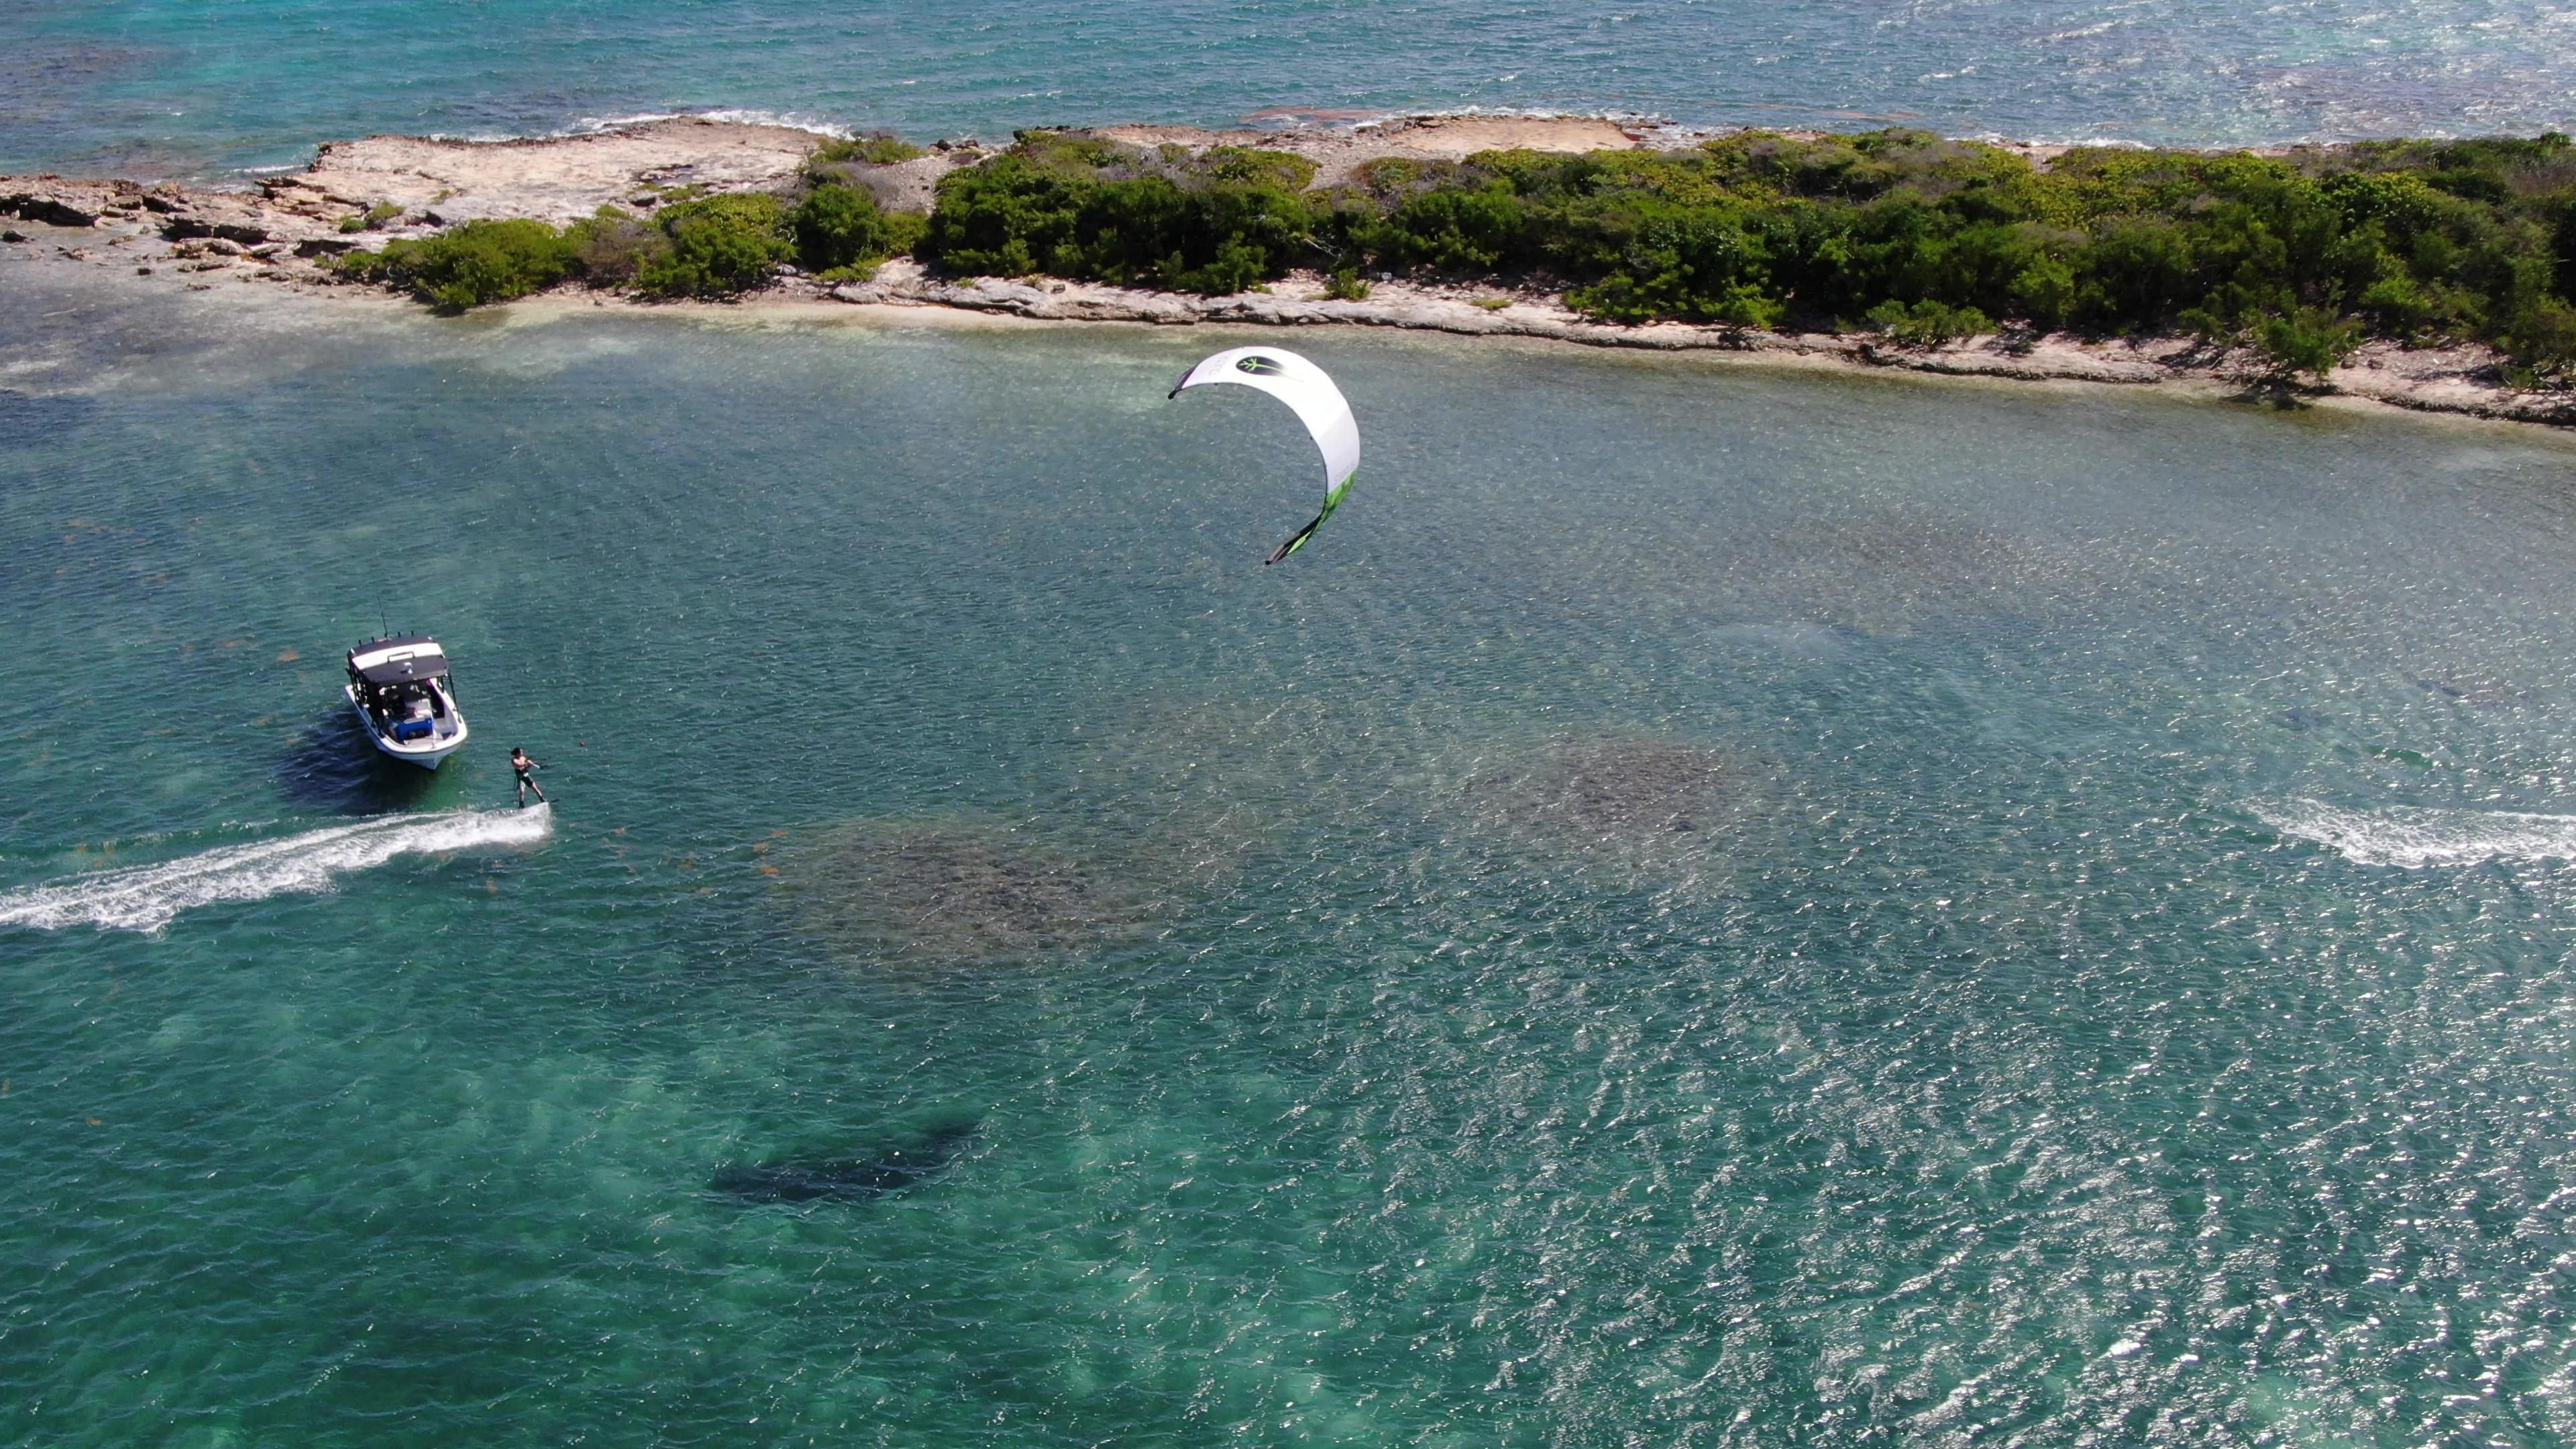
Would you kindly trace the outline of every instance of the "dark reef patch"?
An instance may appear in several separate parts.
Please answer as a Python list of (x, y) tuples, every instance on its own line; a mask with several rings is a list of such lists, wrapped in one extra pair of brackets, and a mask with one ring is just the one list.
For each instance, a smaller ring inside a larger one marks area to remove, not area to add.
[(1507, 747), (1488, 746), (1479, 761), (1450, 787), (1447, 808), (1460, 828), (1497, 851), (1497, 864), (1587, 879), (1597, 888), (1696, 893), (1723, 886), (1748, 850), (1748, 837), (1781, 817), (1786, 783), (1772, 761), (1711, 744), (1648, 734), (1600, 733), (1569, 735)]
[(2001, 607), (2024, 612), (2037, 601), (2083, 594), (2088, 582), (2068, 553), (2035, 538), (2000, 531), (1921, 503), (1907, 501), (1823, 512), (1796, 520), (1771, 536), (1767, 598), (1795, 613), (1883, 635), (1903, 635), (1926, 616)]
[(1129, 852), (1079, 851), (1041, 840), (1028, 830), (981, 820), (918, 818), (844, 823), (787, 856), (786, 886), (808, 928), (840, 953), (948, 963), (1037, 955), (1108, 942), (1136, 932), (1161, 914), (1161, 900)]
[(915, 1142), (870, 1157), (854, 1159), (794, 1159), (758, 1164), (724, 1164), (712, 1176), (709, 1191), (747, 1203), (863, 1202), (906, 1192), (943, 1174), (972, 1143), (976, 1123), (943, 1123)]
[(1516, 830), (1545, 834), (1573, 844), (1630, 844), (1725, 828), (1766, 778), (1731, 755), (1680, 741), (1655, 737), (1585, 736), (1560, 738), (1531, 763), (1480, 772), (1469, 782), (1469, 797)]

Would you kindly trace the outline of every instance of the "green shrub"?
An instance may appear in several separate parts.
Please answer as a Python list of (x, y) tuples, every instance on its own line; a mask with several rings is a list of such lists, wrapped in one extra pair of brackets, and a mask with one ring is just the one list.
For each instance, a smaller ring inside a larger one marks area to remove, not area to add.
[(614, 288), (630, 285), (643, 268), (666, 261), (673, 251), (671, 240), (657, 223), (614, 206), (602, 206), (594, 215), (565, 228), (581, 275), (594, 288)]
[(403, 214), (405, 208), (398, 204), (387, 202), (374, 205), (366, 213), (343, 217), (338, 224), (338, 230), (343, 233), (352, 233), (364, 230), (375, 230)]
[(1363, 279), (1355, 268), (1343, 268), (1332, 273), (1323, 290), (1324, 297), (1331, 300), (1364, 301), (1370, 296), (1372, 284)]
[[(2280, 156), (2076, 149), (2041, 171), (2005, 149), (1898, 129), (1810, 139), (1746, 132), (1677, 152), (1487, 153), (1458, 161), (1376, 160), (1324, 193), (1307, 159), (1253, 148), (1144, 148), (1052, 131), (1024, 131), (1007, 151), (944, 177), (930, 218), (886, 211), (863, 173), (922, 153), (883, 134), (818, 147), (803, 200), (680, 192), (650, 220), (611, 209), (559, 232), (536, 221), (476, 222), (335, 262), (339, 275), (404, 287), (443, 309), (520, 296), (571, 276), (658, 296), (725, 295), (759, 285), (791, 255), (822, 276), (852, 276), (907, 250), (949, 274), (1055, 275), (1214, 293), (1242, 291), (1307, 265), (1330, 273), (1329, 297), (1365, 297), (1367, 271), (1433, 271), (1458, 280), (1549, 284), (1587, 317), (1623, 323), (1665, 320), (1767, 328), (1860, 318), (1902, 344), (1925, 346), (1991, 329), (1994, 319), (2107, 333), (2191, 330), (2255, 347), (2282, 377), (2325, 376), (2367, 333), (2416, 341), (2475, 337), (2508, 351), (2519, 381), (2564, 379), (2576, 364), (2576, 148), (2565, 136), (2456, 142), (2396, 141), (2304, 148)], [(400, 214), (388, 205), (343, 223), (360, 231)]]
[(321, 264), (327, 272), (342, 281), (381, 284), (386, 281), (386, 258), (381, 251), (355, 250), (332, 257), (323, 258)]
[(2305, 372), (2320, 382), (2360, 344), (2360, 324), (2341, 318), (2327, 308), (2299, 307), (2285, 314), (2261, 317), (2250, 336), (2254, 350), (2270, 364), (2275, 376), (2286, 382)]
[(563, 281), (577, 266), (572, 246), (561, 231), (539, 220), (469, 220), (428, 239), (390, 241), (380, 252), (353, 252), (340, 260), (341, 275), (405, 287), (438, 310), (453, 312), (527, 295)]
[(2511, 380), (2516, 386), (2535, 387), (2553, 378), (2564, 381), (2576, 370), (2576, 305), (2552, 297), (2537, 299), (2507, 321), (2501, 332), (2501, 343), (2518, 364)]
[(655, 218), (671, 245), (667, 253), (641, 263), (631, 285), (645, 295), (665, 298), (730, 295), (761, 286), (795, 250), (786, 232), (786, 209), (778, 197), (761, 192), (711, 196), (664, 207)]
[(1195, 159), (1177, 147), (1156, 151), (1051, 132), (1024, 132), (1012, 149), (941, 179), (938, 202), (915, 254), (950, 274), (1016, 276), (1037, 273), (1216, 294), (1235, 292), (1280, 276), (1312, 249), (1313, 216), (1300, 191), (1313, 174), (1312, 163), (1299, 156), (1221, 147)]
[(1601, 277), (1596, 283), (1568, 290), (1568, 305), (1602, 321), (1633, 322), (1670, 319), (1735, 326), (1777, 326), (1787, 311), (1775, 270), (1791, 238), (1777, 222), (1732, 205), (1680, 207), (1648, 199), (1585, 218), (1546, 248), (1572, 270)]
[(789, 215), (787, 222), (801, 265), (818, 275), (868, 267), (877, 261), (912, 250), (928, 226), (928, 219), (914, 214), (884, 211), (869, 191), (837, 184), (818, 185)]
[(1864, 315), (1868, 324), (1902, 346), (1930, 347), (1991, 332), (1994, 326), (1990, 318), (1974, 307), (1953, 307), (1932, 300), (1907, 304), (1891, 300), (1880, 304)]
[(890, 165), (918, 159), (929, 154), (926, 150), (905, 141), (892, 133), (879, 131), (844, 139), (828, 140), (808, 158), (808, 168), (827, 166), (837, 163), (854, 162), (869, 165)]
[(1023, 132), (1007, 152), (945, 178), (918, 255), (951, 274), (1059, 275), (1207, 291), (1237, 290), (1301, 265), (1352, 278), (1377, 269), (1561, 286), (1570, 307), (1602, 321), (1829, 326), (1862, 317), (1901, 342), (1933, 342), (1992, 329), (1995, 319), (2104, 334), (2193, 330), (2274, 350), (2288, 372), (2322, 374), (2367, 330), (2408, 340), (2469, 336), (2506, 348), (2531, 375), (2564, 375), (2576, 300), (2576, 148), (2563, 136), (2468, 142), (2378, 142), (2300, 149), (2283, 156), (2078, 148), (2042, 170), (2003, 148), (1894, 129), (1811, 139), (1747, 132), (1677, 152), (1487, 153), (1452, 162), (1382, 157), (1327, 192), (1311, 192), (1312, 167), (1276, 152), (1140, 148), (1057, 132)]

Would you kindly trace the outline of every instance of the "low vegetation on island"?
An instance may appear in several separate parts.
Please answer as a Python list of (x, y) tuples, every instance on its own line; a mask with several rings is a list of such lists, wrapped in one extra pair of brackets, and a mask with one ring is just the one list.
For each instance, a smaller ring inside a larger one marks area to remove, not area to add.
[(915, 158), (924, 153), (892, 137), (828, 143), (809, 161), (794, 196), (749, 192), (673, 197), (647, 215), (613, 205), (562, 228), (531, 219), (472, 220), (425, 238), (393, 240), (378, 250), (348, 252), (335, 265), (343, 277), (405, 288), (433, 307), (455, 311), (521, 297), (570, 281), (662, 299), (730, 296), (763, 286), (788, 263), (829, 280), (862, 279), (882, 260), (914, 249), (928, 221), (921, 215), (885, 209), (865, 183), (864, 169)]
[(2567, 138), (2368, 142), (2261, 154), (2079, 147), (2038, 165), (2016, 150), (1903, 129), (1809, 139), (1746, 131), (1681, 151), (1489, 152), (1455, 161), (1381, 157), (1320, 188), (1312, 160), (1276, 150), (1136, 146), (1055, 131), (1023, 132), (1011, 147), (943, 176), (928, 216), (883, 207), (867, 173), (922, 154), (887, 136), (833, 144), (816, 153), (793, 194), (680, 198), (646, 219), (614, 208), (565, 229), (534, 222), (475, 222), (345, 259), (348, 274), (407, 286), (435, 305), (464, 308), (576, 279), (657, 297), (726, 295), (760, 285), (782, 264), (847, 278), (907, 252), (942, 275), (1046, 276), (1215, 295), (1238, 292), (1307, 268), (1331, 279), (1328, 295), (1360, 299), (1374, 276), (1562, 293), (1567, 307), (1597, 321), (1880, 332), (1907, 346), (2002, 330), (2120, 335), (2188, 333), (2258, 349), (2281, 373), (2325, 373), (2368, 336), (2416, 344), (2474, 339), (2511, 357), (2520, 385), (2567, 380), (2576, 363), (2576, 150)]

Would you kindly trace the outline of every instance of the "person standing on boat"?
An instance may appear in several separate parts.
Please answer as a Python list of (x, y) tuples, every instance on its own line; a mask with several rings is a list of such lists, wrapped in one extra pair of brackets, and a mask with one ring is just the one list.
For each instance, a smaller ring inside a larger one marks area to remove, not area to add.
[(534, 791), (540, 803), (549, 803), (543, 791), (532, 778), (532, 773), (542, 765), (526, 754), (522, 747), (512, 747), (511, 760), (516, 779), (518, 807), (525, 808), (529, 791)]

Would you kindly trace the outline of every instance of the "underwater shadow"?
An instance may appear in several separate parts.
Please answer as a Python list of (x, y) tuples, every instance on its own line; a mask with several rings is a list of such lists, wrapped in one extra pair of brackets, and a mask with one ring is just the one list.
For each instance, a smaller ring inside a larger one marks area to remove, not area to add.
[(708, 1183), (711, 1194), (748, 1204), (858, 1203), (901, 1194), (941, 1176), (973, 1142), (978, 1122), (945, 1122), (916, 1140), (869, 1157), (852, 1159), (796, 1158), (757, 1164), (724, 1163)]
[(1526, 869), (1583, 879), (1595, 887), (1700, 893), (1726, 890), (1742, 862), (1763, 850), (1781, 815), (1790, 783), (1779, 765), (1759, 752), (1650, 734), (1570, 733), (1547, 740), (1491, 743), (1464, 776), (1452, 778), (1442, 810), (1457, 829)]
[(987, 819), (920, 817), (843, 822), (785, 857), (785, 890), (809, 932), (840, 957), (886, 964), (910, 963), (949, 966), (1028, 959), (1113, 944), (1138, 935), (1168, 910), (1158, 875), (1146, 862), (1111, 846), (1049, 841), (1037, 833)]
[(387, 758), (374, 748), (348, 708), (327, 711), (307, 722), (277, 768), (278, 779), (288, 797), (302, 807), (345, 814), (370, 816), (416, 809), (435, 786), (438, 773)]
[(1667, 835), (1726, 829), (1748, 799), (1761, 793), (1765, 776), (1742, 758), (1700, 745), (1656, 737), (1607, 734), (1560, 736), (1535, 757), (1482, 770), (1466, 782), (1467, 793), (1508, 829), (1546, 835), (1576, 847), (1643, 844)]
[(31, 394), (0, 388), (0, 446), (31, 447), (67, 434), (82, 425), (97, 408), (94, 400), (84, 396)]

